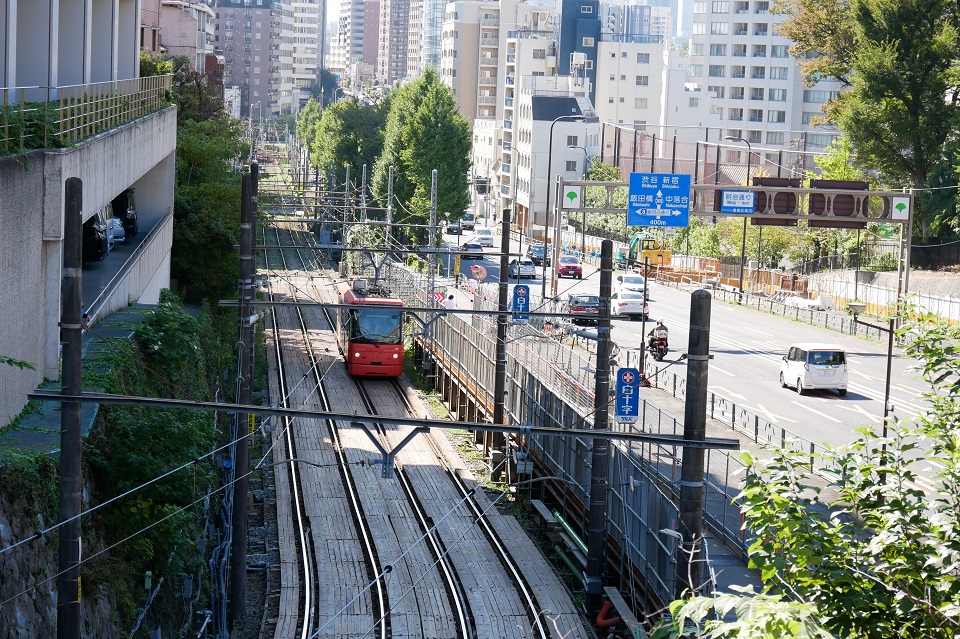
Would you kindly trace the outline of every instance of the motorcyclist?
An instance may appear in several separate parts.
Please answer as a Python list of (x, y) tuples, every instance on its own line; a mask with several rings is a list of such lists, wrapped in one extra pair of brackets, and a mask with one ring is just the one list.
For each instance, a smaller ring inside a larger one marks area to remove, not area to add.
[(653, 347), (654, 348), (656, 340), (663, 339), (665, 347), (668, 347), (668, 329), (665, 325), (663, 320), (661, 318), (648, 334), (648, 343), (652, 351)]

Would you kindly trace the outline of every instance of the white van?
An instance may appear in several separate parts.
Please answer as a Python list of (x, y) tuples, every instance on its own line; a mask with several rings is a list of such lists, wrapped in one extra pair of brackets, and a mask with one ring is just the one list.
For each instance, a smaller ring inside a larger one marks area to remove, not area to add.
[(809, 389), (836, 389), (841, 397), (847, 394), (848, 375), (846, 355), (844, 349), (835, 345), (816, 343), (798, 343), (791, 346), (781, 362), (780, 369), (780, 387), (793, 386), (800, 395)]
[(491, 229), (481, 227), (475, 229), (475, 241), (482, 246), (487, 247), (493, 247), (494, 243), (494, 237)]

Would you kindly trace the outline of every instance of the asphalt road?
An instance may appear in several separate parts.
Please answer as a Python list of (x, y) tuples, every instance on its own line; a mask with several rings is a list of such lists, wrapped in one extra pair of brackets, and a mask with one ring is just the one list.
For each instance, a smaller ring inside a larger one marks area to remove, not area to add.
[[(845, 444), (855, 438), (855, 429), (865, 424), (880, 425), (882, 418), (888, 344), (867, 341), (716, 300), (711, 305), (711, 319), (709, 387), (714, 393), (733, 401), (773, 423), (816, 443)], [(834, 391), (813, 390), (800, 397), (793, 389), (779, 387), (779, 363), (790, 345), (798, 342), (818, 342), (839, 345), (847, 351), (849, 381), (847, 395), (842, 398)], [(690, 306), (690, 292), (652, 283), (649, 288), (651, 320), (663, 319), (670, 330), (671, 361), (687, 349)], [(892, 361), (891, 400), (895, 415), (902, 419), (914, 416), (922, 406), (919, 396), (926, 386), (910, 368), (916, 363), (903, 357), (895, 347)], [(621, 348), (641, 350), (644, 341), (640, 322), (614, 318), (613, 338)], [(558, 287), (560, 299), (571, 292), (598, 293), (600, 273), (594, 265), (584, 265), (584, 280), (562, 279)], [(462, 260), (461, 272), (469, 278), (471, 265), (482, 264), (487, 271), (487, 282), (497, 281), (499, 270), (499, 247), (484, 249), (488, 256), (481, 260)], [(536, 292), (543, 283), (538, 270), (538, 278), (522, 280)], [(680, 361), (670, 369), (685, 377), (685, 363)], [(446, 236), (446, 242), (456, 248), (457, 236)], [(465, 233), (462, 243), (473, 237)], [(645, 327), (648, 332), (654, 323), (648, 322)], [(515, 242), (511, 251), (520, 251)]]

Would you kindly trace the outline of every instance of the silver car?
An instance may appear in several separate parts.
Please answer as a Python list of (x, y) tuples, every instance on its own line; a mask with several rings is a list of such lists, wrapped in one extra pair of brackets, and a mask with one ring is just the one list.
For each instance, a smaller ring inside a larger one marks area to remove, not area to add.
[(519, 259), (513, 259), (510, 263), (508, 269), (508, 276), (514, 278), (524, 278), (522, 277), (532, 278), (536, 278), (536, 266), (532, 259), (526, 257)]

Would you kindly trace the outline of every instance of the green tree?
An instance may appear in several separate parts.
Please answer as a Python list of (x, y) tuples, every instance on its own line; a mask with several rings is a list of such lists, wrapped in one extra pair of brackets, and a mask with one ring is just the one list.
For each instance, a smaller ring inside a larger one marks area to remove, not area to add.
[(141, 49), (140, 56), (139, 71), (140, 77), (149, 77), (174, 73), (174, 68), (172, 62), (164, 56), (155, 56), (147, 49)]
[[(960, 124), (960, 69), (957, 52), (960, 47), (960, 5), (952, 0), (827, 0), (783, 0), (776, 8), (791, 15), (778, 30), (795, 41), (794, 55), (813, 58), (800, 63), (809, 83), (831, 76), (848, 83), (850, 87), (825, 106), (826, 116), (851, 138), (860, 162), (867, 168), (876, 170), (892, 185), (920, 189), (957, 185), (949, 144)], [(945, 205), (942, 193), (920, 192), (914, 208), (915, 229), (925, 238), (941, 227), (956, 226), (956, 191)]]
[(319, 102), (311, 97), (306, 104), (300, 111), (297, 117), (296, 132), (298, 138), (305, 148), (310, 149), (313, 144), (316, 126), (322, 114), (322, 109)]
[[(632, 230), (626, 226), (626, 216), (621, 213), (590, 213), (587, 219), (587, 228), (607, 237), (618, 238), (624, 241), (628, 241)], [(620, 182), (624, 181), (617, 166), (603, 162), (598, 158), (593, 158), (588, 173), (588, 179), (594, 181)], [(607, 197), (607, 189), (603, 187), (586, 187), (583, 200), (588, 207), (600, 207), (605, 204)], [(612, 207), (627, 208), (628, 188), (622, 187), (614, 190), (611, 200)]]
[(241, 192), (241, 175), (232, 170), (234, 159), (243, 155), (245, 148), (239, 123), (231, 119), (209, 119), (203, 122), (185, 121), (179, 125), (176, 164), (175, 220), (171, 270), (182, 294), (193, 302), (207, 297), (218, 299), (235, 294), (239, 267), (234, 247), (239, 240), (239, 216)]
[(316, 124), (314, 140), (311, 150), (311, 162), (315, 165), (321, 167), (323, 174), (332, 168), (339, 182), (345, 179), (345, 166), (351, 166), (352, 175), (359, 175), (364, 164), (371, 170), (383, 150), (383, 132), (387, 117), (387, 106), (381, 105), (370, 107), (362, 106), (356, 99), (348, 98), (337, 102), (324, 110), (322, 118)]
[[(424, 224), (428, 217), (431, 198), (432, 170), (438, 170), (437, 197), (437, 210), (459, 214), (467, 208), (470, 200), (467, 182), (471, 167), (470, 152), (472, 141), (470, 126), (460, 112), (450, 89), (440, 81), (434, 69), (427, 69), (417, 80), (402, 87), (392, 94), (384, 139), (384, 147), (374, 169), (372, 185), (377, 198), (383, 198), (387, 192), (389, 167), (394, 166), (394, 193), (397, 200), (411, 215), (404, 222)], [(425, 230), (412, 234), (419, 241), (425, 236)]]

